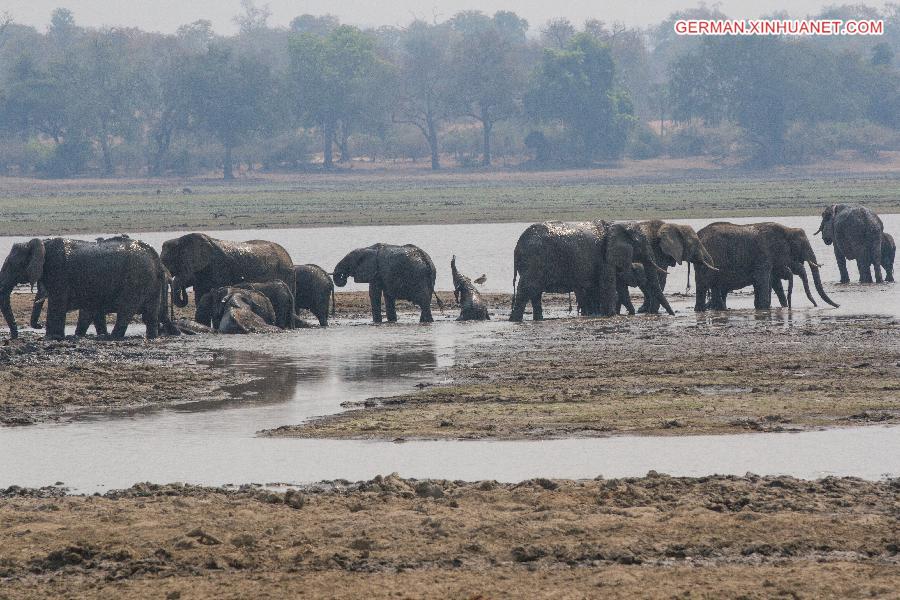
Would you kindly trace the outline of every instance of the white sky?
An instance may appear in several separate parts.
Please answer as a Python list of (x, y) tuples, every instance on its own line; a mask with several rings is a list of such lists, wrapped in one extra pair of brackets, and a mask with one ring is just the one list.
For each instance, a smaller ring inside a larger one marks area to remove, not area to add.
[[(609, 22), (618, 21), (630, 26), (643, 26), (659, 22), (675, 10), (698, 6), (699, 0), (560, 0), (553, 2), (542, 0), (396, 0), (389, 2), (376, 2), (368, 0), (257, 0), (258, 7), (268, 4), (272, 14), (270, 25), (285, 26), (298, 14), (335, 14), (343, 22), (361, 26), (384, 25), (406, 25), (413, 17), (441, 21), (462, 10), (477, 9), (490, 15), (497, 10), (512, 10), (529, 21), (533, 30), (552, 17), (565, 17), (578, 24), (591, 17)], [(85, 26), (135, 26), (147, 30), (171, 33), (179, 26), (200, 19), (209, 19), (218, 33), (227, 34), (236, 31), (232, 18), (241, 11), (239, 0), (0, 0), (0, 12), (9, 12), (17, 23), (35, 26), (44, 31), (53, 9), (62, 6), (73, 11), (77, 24)], [(796, 17), (802, 17), (819, 11), (822, 7), (835, 4), (853, 4), (860, 0), (721, 0), (707, 5), (718, 5), (723, 12), (733, 18), (753, 18), (784, 9)], [(881, 7), (884, 1), (866, 2), (871, 5)]]

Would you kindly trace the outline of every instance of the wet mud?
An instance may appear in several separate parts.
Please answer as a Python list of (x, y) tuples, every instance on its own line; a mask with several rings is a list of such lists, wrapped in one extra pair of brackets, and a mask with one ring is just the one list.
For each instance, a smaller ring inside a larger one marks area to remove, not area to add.
[(414, 597), (557, 597), (563, 589), (566, 596), (667, 598), (684, 594), (702, 597), (891, 597), (900, 586), (899, 481), (866, 482), (848, 477), (806, 481), (783, 477), (730, 477), (674, 478), (650, 472), (643, 478), (577, 481), (538, 479), (514, 484), (403, 479), (394, 475), (357, 483), (332, 481), (285, 491), (248, 485), (226, 488), (144, 484), (95, 496), (69, 496), (60, 488), (0, 490), (0, 579), (4, 598), (73, 597), (154, 597), (173, 598), (266, 597), (301, 594), (313, 597), (384, 597), (397, 594)]
[(735, 310), (724, 313), (680, 314), (677, 318), (644, 316), (603, 319), (560, 319), (524, 323), (499, 331), (487, 342), (457, 349), (454, 365), (435, 374), (440, 385), (423, 384), (411, 393), (344, 404), (347, 411), (265, 431), (266, 436), (368, 439), (540, 439), (628, 434), (679, 435), (719, 433), (798, 431), (813, 428), (900, 423), (900, 325), (895, 317), (830, 317), (823, 311), (814, 315), (777, 309), (772, 311)]

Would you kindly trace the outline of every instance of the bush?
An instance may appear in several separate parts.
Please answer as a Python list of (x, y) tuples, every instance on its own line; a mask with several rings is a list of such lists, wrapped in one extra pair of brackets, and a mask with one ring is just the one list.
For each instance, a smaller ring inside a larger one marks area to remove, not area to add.
[(265, 171), (290, 170), (300, 169), (308, 165), (319, 142), (313, 135), (306, 131), (283, 133), (271, 139), (263, 139), (252, 145), (241, 149), (241, 155), (250, 157), (252, 161), (259, 162)]
[(632, 128), (627, 141), (626, 148), (626, 155), (631, 158), (636, 159), (646, 159), (658, 157), (663, 153), (663, 145), (660, 136), (644, 122), (639, 122)]
[(483, 135), (480, 127), (464, 127), (447, 130), (443, 135), (440, 142), (443, 152), (452, 155), (460, 166), (467, 167), (472, 167), (480, 164), (483, 140)]
[(744, 156), (747, 151), (745, 134), (739, 127), (729, 124), (725, 124), (715, 127), (692, 124), (676, 129), (663, 140), (663, 146), (668, 156), (676, 158), (698, 156), (709, 156), (717, 158), (736, 157)]
[(0, 170), (9, 175), (26, 175), (34, 173), (49, 158), (53, 151), (53, 147), (41, 143), (35, 139), (24, 141), (15, 138), (11, 139), (0, 140)]
[(876, 158), (880, 151), (897, 148), (900, 143), (897, 132), (868, 121), (856, 121), (850, 122), (794, 123), (785, 135), (785, 163), (801, 163), (817, 159), (833, 157), (839, 150), (851, 150), (865, 158)]
[(39, 168), (40, 173), (46, 177), (57, 178), (71, 177), (82, 173), (86, 170), (88, 162), (92, 159), (94, 153), (92, 144), (86, 140), (73, 138), (68, 139), (57, 145), (41, 164)]

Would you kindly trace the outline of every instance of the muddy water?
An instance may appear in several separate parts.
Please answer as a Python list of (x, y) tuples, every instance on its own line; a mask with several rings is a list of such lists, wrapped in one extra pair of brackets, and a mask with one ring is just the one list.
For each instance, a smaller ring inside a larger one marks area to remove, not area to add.
[[(529, 442), (363, 442), (256, 438), (254, 432), (341, 410), (341, 403), (406, 392), (419, 382), (434, 380), (433, 370), (454, 363), (457, 348), (488, 342), (495, 331), (512, 325), (500, 320), (477, 324), (457, 324), (449, 312), (434, 326), (407, 324), (375, 326), (342, 322), (326, 330), (301, 330), (277, 336), (208, 336), (179, 340), (189, 352), (192, 347), (217, 349), (216, 361), (259, 377), (258, 381), (231, 389), (229, 402), (187, 403), (176, 407), (83, 418), (67, 423), (0, 429), (0, 485), (45, 485), (59, 481), (84, 492), (127, 486), (137, 481), (185, 481), (212, 485), (249, 482), (303, 482), (335, 478), (358, 479), (395, 471), (411, 477), (516, 480), (538, 476), (553, 477), (638, 476), (651, 469), (676, 475), (727, 473), (789, 474), (810, 478), (833, 474), (871, 478), (900, 474), (900, 427), (871, 427), (790, 434), (672, 437), (625, 437)], [(525, 224), (429, 226), (211, 232), (214, 236), (238, 240), (263, 237), (283, 243), (296, 262), (316, 262), (330, 269), (348, 249), (380, 241), (419, 244), (431, 253), (439, 269), (438, 289), (450, 289), (447, 262), (454, 251), (460, 256), (460, 266), (473, 276), (488, 273), (486, 291), (509, 291), (512, 277), (511, 251)], [(691, 297), (675, 298), (676, 324), (695, 324), (697, 320), (760, 319), (792, 325), (796, 320), (870, 313), (900, 316), (900, 285), (836, 285), (837, 271), (831, 250), (812, 237), (828, 291), (842, 308), (810, 308), (798, 284), (794, 310), (751, 311), (752, 297), (738, 294), (728, 302), (734, 309), (725, 314), (693, 315)], [(777, 219), (812, 233), (818, 225), (816, 217)], [(673, 270), (669, 292), (684, 290), (684, 267)], [(136, 235), (158, 247), (176, 233)], [(886, 230), (900, 234), (900, 215), (885, 215)], [(6, 253), (14, 238), (0, 238), (0, 256)], [(709, 221), (685, 221), (698, 228)]]
[[(405, 324), (376, 326), (343, 324), (326, 330), (303, 330), (276, 336), (213, 336), (182, 339), (186, 352), (199, 347), (215, 349), (215, 362), (259, 376), (259, 380), (230, 389), (231, 400), (213, 403), (189, 403), (171, 408), (126, 412), (111, 416), (85, 416), (69, 423), (0, 429), (0, 486), (15, 484), (34, 486), (61, 482), (85, 492), (128, 486), (138, 481), (183, 481), (213, 485), (250, 482), (298, 483), (336, 478), (361, 479), (396, 471), (404, 476), (515, 481), (531, 477), (639, 476), (651, 469), (676, 475), (728, 473), (790, 474), (811, 479), (827, 475), (853, 475), (871, 479), (900, 474), (900, 427), (871, 427), (790, 434), (672, 437), (624, 437), (533, 442), (383, 442), (256, 438), (255, 431), (339, 411), (343, 402), (401, 393), (424, 381), (434, 381), (434, 369), (454, 363), (456, 351), (466, 345), (489, 343), (495, 332), (516, 325), (501, 321), (462, 324), (444, 321), (428, 326)], [(693, 322), (694, 316), (682, 315), (675, 319)]]

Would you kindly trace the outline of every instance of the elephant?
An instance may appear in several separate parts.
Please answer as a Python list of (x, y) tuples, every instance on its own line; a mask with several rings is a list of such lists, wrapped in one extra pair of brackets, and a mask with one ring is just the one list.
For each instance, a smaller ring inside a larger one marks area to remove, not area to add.
[(850, 280), (846, 264), (847, 259), (856, 260), (860, 283), (873, 283), (870, 265), (874, 266), (875, 282), (882, 283), (881, 265), (882, 261), (883, 223), (876, 213), (867, 207), (859, 205), (834, 204), (823, 211), (820, 226), (814, 235), (821, 233), (825, 245), (833, 245), (835, 257), (838, 265), (841, 283), (849, 283)]
[[(703, 264), (708, 268), (715, 269), (710, 255), (703, 245), (694, 229), (689, 225), (669, 223), (659, 220), (650, 220), (637, 223), (648, 239), (653, 251), (653, 257), (656, 264), (664, 268), (673, 267), (686, 261), (690, 264)], [(664, 291), (668, 275), (652, 269), (643, 274), (650, 279), (648, 288)], [(656, 314), (660, 307), (659, 301), (653, 296), (648, 297), (645, 292), (644, 302), (636, 312)]]
[(316, 264), (307, 264), (303, 265), (295, 265), (294, 269), (296, 281), (295, 294), (295, 310), (305, 309), (310, 310), (318, 320), (320, 326), (324, 327), (328, 326), (329, 308), (329, 297), (331, 304), (331, 315), (335, 314), (334, 284), (326, 271)]
[[(617, 272), (631, 268), (632, 262), (641, 262), (646, 269), (663, 270), (654, 262), (649, 241), (640, 227), (633, 223), (610, 223), (598, 220), (590, 222), (568, 223), (554, 221), (532, 224), (520, 235), (514, 251), (513, 304), (509, 320), (522, 321), (526, 303), (531, 302), (534, 320), (543, 320), (541, 297), (544, 292), (563, 293), (575, 292), (580, 313), (610, 316), (614, 313), (619, 286), (616, 281)], [(650, 291), (667, 310), (672, 311), (661, 290), (657, 287)]]
[(882, 251), (881, 266), (885, 272), (884, 282), (894, 282), (893, 269), (896, 251), (896, 246), (894, 238), (889, 234), (883, 231), (882, 238)]
[(228, 288), (229, 292), (221, 301), (223, 308), (221, 317), (215, 329), (218, 333), (229, 334), (262, 333), (280, 331), (274, 324), (275, 320), (275, 311), (272, 304), (266, 296), (260, 292), (248, 289)]
[(435, 292), (436, 269), (429, 254), (413, 244), (397, 245), (378, 243), (371, 246), (350, 251), (334, 268), (333, 277), (335, 285), (343, 288), (351, 275), (356, 283), (368, 283), (373, 322), (378, 323), (382, 322), (381, 301), (383, 295), (385, 304), (387, 320), (394, 323), (397, 319), (395, 303), (397, 299), (410, 301), (421, 309), (420, 323), (433, 322), (430, 306), (433, 295), (441, 311), (444, 306)]
[(490, 316), (486, 305), (469, 277), (459, 273), (456, 267), (456, 257), (454, 254), (451, 260), (451, 269), (454, 286), (454, 296), (457, 303), (460, 307), (461, 311), (457, 321), (478, 320), (490, 320)]
[[(715, 222), (698, 231), (699, 238), (711, 256), (718, 270), (713, 270), (702, 264), (697, 265), (695, 271), (696, 312), (709, 309), (724, 310), (728, 292), (750, 285), (754, 287), (754, 306), (758, 309), (770, 309), (774, 278), (782, 279), (793, 273), (796, 264), (808, 263), (818, 292), (823, 300), (833, 306), (838, 307), (827, 295), (822, 287), (817, 260), (805, 232), (801, 229), (768, 222), (742, 225), (725, 222)], [(711, 294), (711, 301), (707, 303), (707, 293)]]
[(71, 310), (83, 310), (92, 315), (115, 312), (117, 317), (112, 333), (113, 338), (124, 338), (128, 324), (134, 315), (140, 313), (146, 326), (146, 334), (149, 340), (158, 336), (161, 317), (161, 298), (165, 292), (166, 274), (159, 256), (152, 247), (142, 242), (125, 238), (114, 238), (100, 242), (91, 242), (58, 238), (36, 239), (14, 245), (0, 270), (0, 307), (14, 339), (19, 333), (11, 310), (10, 295), (13, 288), (20, 283), (38, 284), (44, 291), (49, 306), (45, 337), (49, 339), (58, 339), (64, 337), (66, 313)]
[[(194, 287), (195, 303), (199, 304), (201, 297), (212, 289), (244, 282), (264, 282), (279, 279), (286, 283), (291, 290), (296, 286), (292, 260), (286, 250), (277, 243), (259, 240), (253, 240), (241, 243), (219, 240), (202, 233), (192, 233), (164, 242), (160, 259), (173, 275), (172, 290), (172, 299), (175, 306), (184, 307), (188, 304), (187, 287)], [(194, 314), (198, 319), (202, 314)]]
[(290, 288), (281, 279), (267, 282), (246, 282), (217, 288), (208, 292), (202, 296), (197, 306), (197, 317), (196, 322), (216, 329), (226, 309), (225, 298), (239, 290), (249, 290), (261, 293), (268, 298), (273, 308), (274, 317), (272, 323), (282, 329), (293, 329), (295, 324), (294, 305), (294, 296)]
[[(79, 313), (74, 336), (79, 337), (86, 335), (87, 330), (92, 323), (95, 327), (95, 331), (98, 336), (107, 336), (108, 334), (105, 312), (99, 312), (89, 311), (82, 309)], [(30, 320), (30, 327), (33, 329), (41, 329), (45, 326), (40, 320), (47, 293), (43, 284), (39, 282), (37, 288), (37, 293), (34, 299)]]

